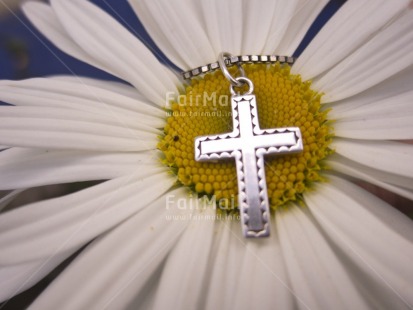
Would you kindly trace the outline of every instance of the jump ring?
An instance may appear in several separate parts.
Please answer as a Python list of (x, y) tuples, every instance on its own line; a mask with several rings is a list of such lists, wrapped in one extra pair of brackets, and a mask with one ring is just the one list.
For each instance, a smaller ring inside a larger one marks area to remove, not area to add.
[[(249, 88), (247, 92), (244, 94), (242, 95), (250, 95), (252, 94), (254, 90), (254, 86), (251, 80), (245, 77), (241, 76), (235, 78), (236, 82), (240, 84), (241, 86), (247, 83)], [(230, 91), (232, 96), (236, 96), (237, 94), (234, 89), (234, 87), (240, 87), (235, 85), (230, 85)]]
[[(225, 77), (229, 80), (232, 85), (233, 86), (237, 87), (241, 87), (244, 83), (238, 81), (236, 77), (235, 79), (230, 73), (225, 62), (225, 58), (229, 59), (233, 56), (230, 53), (226, 52), (221, 52), (218, 58), (218, 63), (221, 70)], [(240, 77), (246, 78), (245, 77), (245, 73), (244, 69), (239, 62), (238, 64), (237, 62), (237, 66), (240, 73)]]

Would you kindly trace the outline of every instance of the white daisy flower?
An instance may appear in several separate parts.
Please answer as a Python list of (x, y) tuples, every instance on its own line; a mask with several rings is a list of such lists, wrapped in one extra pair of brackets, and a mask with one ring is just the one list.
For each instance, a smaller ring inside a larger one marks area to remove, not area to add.
[[(229, 131), (232, 127), (229, 105), (217, 104), (211, 96), (227, 96), (229, 83), (220, 72), (208, 73), (187, 85), (158, 61), (142, 43), (105, 12), (85, 0), (51, 0), (51, 5), (29, 1), (23, 8), (30, 21), (61, 50), (125, 81), (130, 85), (76, 77), (58, 77), (0, 82), (0, 99), (15, 106), (2, 106), (0, 116), (0, 190), (13, 190), (0, 201), (3, 207), (24, 189), (45, 185), (92, 180), (107, 181), (69, 195), (31, 204), (0, 214), (0, 299), (6, 300), (34, 285), (69, 256), (83, 248), (80, 253), (31, 305), (30, 309), (407, 309), (413, 306), (413, 270), (411, 266), (413, 232), (411, 220), (384, 202), (355, 185), (352, 181), (363, 180), (413, 200), (413, 147), (402, 140), (413, 139), (413, 13), (407, 0), (349, 0), (318, 34), (290, 69), (288, 65), (245, 65), (246, 74), (254, 82), (261, 127), (299, 126), (303, 136), (304, 151), (300, 154), (266, 158), (267, 189), (271, 208), (271, 237), (263, 239), (243, 239), (235, 212), (215, 210), (216, 205), (208, 200), (206, 209), (190, 208), (206, 198), (190, 197), (189, 192), (215, 197), (225, 204), (238, 194), (234, 162), (202, 163), (194, 161), (194, 137)], [(228, 0), (188, 1), (130, 0), (131, 5), (158, 46), (177, 67), (188, 70), (216, 61), (218, 54), (225, 51), (237, 55), (292, 55), (327, 0), (232, 1)], [(210, 97), (200, 105), (187, 102), (204, 94)], [(168, 117), (164, 109), (172, 98)], [(210, 117), (212, 112), (221, 113), (219, 117)]]

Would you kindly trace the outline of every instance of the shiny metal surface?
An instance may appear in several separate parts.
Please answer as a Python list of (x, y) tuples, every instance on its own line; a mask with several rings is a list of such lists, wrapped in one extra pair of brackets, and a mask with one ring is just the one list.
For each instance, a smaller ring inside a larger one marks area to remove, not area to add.
[[(237, 77), (233, 77), (228, 70), (225, 60), (231, 58), (232, 56), (231, 54), (226, 52), (221, 52), (218, 58), (218, 63), (221, 70), (225, 77), (230, 81), (231, 85), (238, 87), (240, 87), (244, 84), (238, 80)], [(238, 77), (245, 77), (245, 72), (243, 67), (242, 67), (240, 63), (237, 63), (238, 70), (240, 74)]]
[[(250, 95), (252, 94), (254, 90), (254, 86), (251, 80), (245, 77), (238, 77), (234, 79), (242, 86), (245, 84), (247, 84), (249, 88), (247, 92), (242, 95)], [(234, 88), (239, 86), (235, 85), (230, 85), (230, 92), (232, 96), (235, 96), (239, 95), (235, 90)]]
[[(277, 62), (293, 65), (296, 58), (288, 56), (268, 55), (243, 55), (241, 56), (232, 56), (228, 58), (225, 58), (225, 63), (228, 68), (235, 65), (239, 65), (247, 63), (273, 63)], [(206, 73), (215, 71), (220, 68), (219, 63), (215, 62), (209, 64), (192, 69), (181, 73), (182, 77), (187, 80)]]
[(231, 100), (232, 110), (233, 132), (217, 135), (196, 137), (195, 142), (195, 160), (200, 161), (211, 161), (234, 157), (236, 163), (239, 198), (239, 205), (241, 217), (242, 230), (245, 237), (256, 238), (270, 236), (269, 218), (270, 214), (266, 184), (264, 164), (264, 155), (302, 152), (303, 147), (300, 129), (296, 127), (292, 127), (269, 129), (261, 129), (259, 125), (255, 95), (251, 94), (244, 95), (234, 95)]

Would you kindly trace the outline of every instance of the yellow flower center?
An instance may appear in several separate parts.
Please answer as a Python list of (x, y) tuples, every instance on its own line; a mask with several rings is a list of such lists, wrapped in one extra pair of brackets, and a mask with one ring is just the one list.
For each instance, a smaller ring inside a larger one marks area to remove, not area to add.
[[(323, 180), (319, 172), (323, 169), (322, 160), (333, 151), (328, 148), (332, 138), (332, 129), (327, 120), (327, 111), (322, 111), (320, 103), (321, 95), (310, 89), (311, 82), (302, 82), (300, 76), (290, 74), (290, 66), (277, 64), (273, 65), (258, 64), (245, 66), (246, 75), (254, 84), (257, 102), (260, 126), (262, 129), (295, 126), (300, 128), (303, 139), (304, 151), (298, 154), (284, 155), (270, 155), (265, 157), (265, 169), (269, 202), (273, 209), (280, 208), (290, 201), (300, 201), (303, 193), (310, 188), (312, 183)], [(200, 195), (214, 196), (219, 205), (226, 208), (238, 202), (238, 195), (235, 161), (230, 159), (217, 162), (196, 162), (194, 158), (194, 141), (197, 136), (211, 135), (232, 132), (231, 104), (229, 88), (230, 84), (219, 70), (202, 78), (194, 79), (176, 101), (171, 103), (171, 110), (158, 148), (164, 153), (164, 163), (172, 168), (181, 183)]]

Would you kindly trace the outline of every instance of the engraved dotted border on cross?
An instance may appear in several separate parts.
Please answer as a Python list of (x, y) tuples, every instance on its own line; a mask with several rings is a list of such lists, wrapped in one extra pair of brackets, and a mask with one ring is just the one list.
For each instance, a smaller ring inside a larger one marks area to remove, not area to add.
[(264, 129), (260, 129), (259, 124), (258, 112), (257, 107), (255, 107), (249, 102), (250, 112), (252, 117), (251, 119), (253, 126), (253, 131), (254, 135), (261, 135), (272, 134), (278, 132), (280, 133), (285, 132), (293, 132), (297, 140), (296, 145), (289, 147), (285, 146), (277, 147), (273, 146), (265, 148), (257, 148), (255, 152), (259, 182), (260, 191), (259, 195), (260, 195), (262, 218), (264, 222), (264, 227), (261, 231), (257, 232), (248, 231), (248, 236), (258, 237), (263, 234), (267, 233), (270, 217), (265, 210), (269, 209), (269, 197), (265, 198), (267, 195), (267, 190), (265, 172), (265, 166), (264, 155), (276, 152), (279, 153), (300, 151), (302, 148), (302, 138), (300, 132), (286, 128)]
[(250, 103), (250, 112), (252, 116), (251, 120), (253, 125), (253, 131), (254, 135), (268, 135), (276, 133), (293, 132), (297, 140), (297, 144), (289, 147), (287, 146), (282, 146), (278, 147), (272, 146), (265, 148), (257, 148), (256, 153), (259, 151), (263, 152), (263, 155), (267, 155), (273, 153), (280, 153), (289, 152), (287, 153), (297, 152), (301, 151), (303, 147), (303, 143), (302, 138), (300, 131), (294, 130), (290, 128), (286, 127), (275, 128), (271, 129), (261, 129), (259, 126), (259, 120), (257, 107), (253, 107)]
[(256, 151), (255, 155), (256, 157), (257, 169), (257, 173), (259, 180), (258, 184), (260, 188), (259, 196), (260, 198), (260, 204), (261, 216), (264, 226), (262, 230), (257, 232), (249, 231), (248, 234), (254, 237), (259, 237), (263, 235), (267, 235), (269, 231), (270, 211), (269, 201), (268, 201), (266, 181), (264, 165), (264, 160), (263, 156), (258, 156), (259, 153)]
[[(293, 57), (288, 56), (266, 55), (246, 55), (242, 56), (233, 56), (229, 58), (225, 59), (225, 64), (229, 67), (239, 64), (250, 63), (271, 63), (280, 62), (278, 63), (293, 65), (296, 59)], [(186, 80), (193, 78), (200, 75), (215, 71), (220, 68), (218, 62), (214, 62), (188, 71), (182, 72), (182, 77)]]
[[(259, 156), (260, 152), (265, 149), (264, 148), (259, 148), (255, 150), (255, 154), (257, 166), (257, 175), (259, 179), (258, 184), (260, 188), (259, 196), (260, 200), (260, 206), (261, 216), (264, 226), (262, 230), (258, 231), (247, 231), (247, 235), (251, 237), (259, 237), (268, 233), (269, 229), (269, 223), (270, 217), (267, 211), (269, 208), (269, 204), (267, 195), (267, 191), (263, 156)], [(254, 134), (265, 133), (271, 134), (274, 130), (269, 130), (267, 131), (263, 130), (259, 130), (259, 125), (257, 109), (251, 103), (251, 101), (248, 101), (250, 111)], [(249, 223), (244, 223), (245, 226)]]
[[(201, 142), (208, 141), (213, 141), (219, 139), (236, 138), (240, 138), (240, 126), (239, 117), (238, 113), (233, 116), (233, 131), (229, 133), (222, 134), (210, 136), (200, 136), (195, 139), (195, 160), (200, 161), (216, 160), (223, 158), (234, 158), (236, 150), (230, 153), (226, 152), (216, 152), (209, 154), (201, 154)], [(236, 113), (237, 109), (234, 109), (233, 113)]]
[(233, 135), (233, 133), (228, 133), (230, 134), (225, 134), (213, 136), (202, 136), (195, 139), (195, 160), (197, 161), (201, 161), (216, 160), (226, 158), (233, 158), (232, 154), (236, 151), (234, 151), (230, 153), (226, 151), (220, 152), (216, 152), (209, 154), (201, 154), (201, 143), (204, 142), (209, 141), (213, 141), (218, 139), (237, 138), (239, 137), (239, 132), (238, 135)]
[[(245, 182), (245, 176), (242, 169), (243, 163), (243, 158), (242, 153), (238, 150), (232, 152), (231, 158), (235, 159), (237, 170), (237, 178), (239, 194), (239, 201), (240, 205), (239, 207), (241, 218), (243, 232), (245, 236), (252, 237), (259, 237), (268, 234), (269, 228), (269, 215), (266, 211), (266, 202), (264, 197), (265, 193), (262, 192), (262, 188), (260, 184), (260, 210), (261, 210), (264, 227), (261, 231), (253, 231), (249, 230), (248, 224), (249, 218), (249, 207), (247, 203), (247, 198)], [(258, 175), (260, 179), (259, 184), (262, 182), (262, 178), (264, 171), (264, 162), (262, 158), (261, 162), (261, 166), (257, 164), (258, 170)], [(265, 178), (263, 179), (264, 183), (265, 183)], [(266, 184), (264, 188), (266, 191)], [(258, 163), (258, 157), (257, 160)]]
[[(255, 152), (259, 182), (258, 182), (260, 189), (260, 207), (262, 214), (262, 219), (265, 227), (260, 231), (255, 232), (247, 230), (248, 226), (247, 227), (248, 222), (243, 222), (244, 228), (248, 236), (257, 237), (267, 233), (269, 222), (269, 215), (266, 211), (269, 207), (269, 203), (267, 195), (267, 190), (265, 172), (265, 166), (264, 155), (275, 152), (279, 153), (295, 151), (298, 151), (302, 149), (302, 138), (300, 132), (286, 128), (264, 129), (260, 129), (259, 124), (258, 112), (257, 107), (255, 107), (248, 101), (252, 118), (251, 119), (253, 126), (253, 131), (254, 135), (261, 135), (286, 132), (293, 132), (297, 140), (297, 144), (290, 147), (285, 146), (277, 147), (257, 148)], [(244, 211), (247, 216), (248, 208), (244, 199), (243, 201), (244, 207)]]

